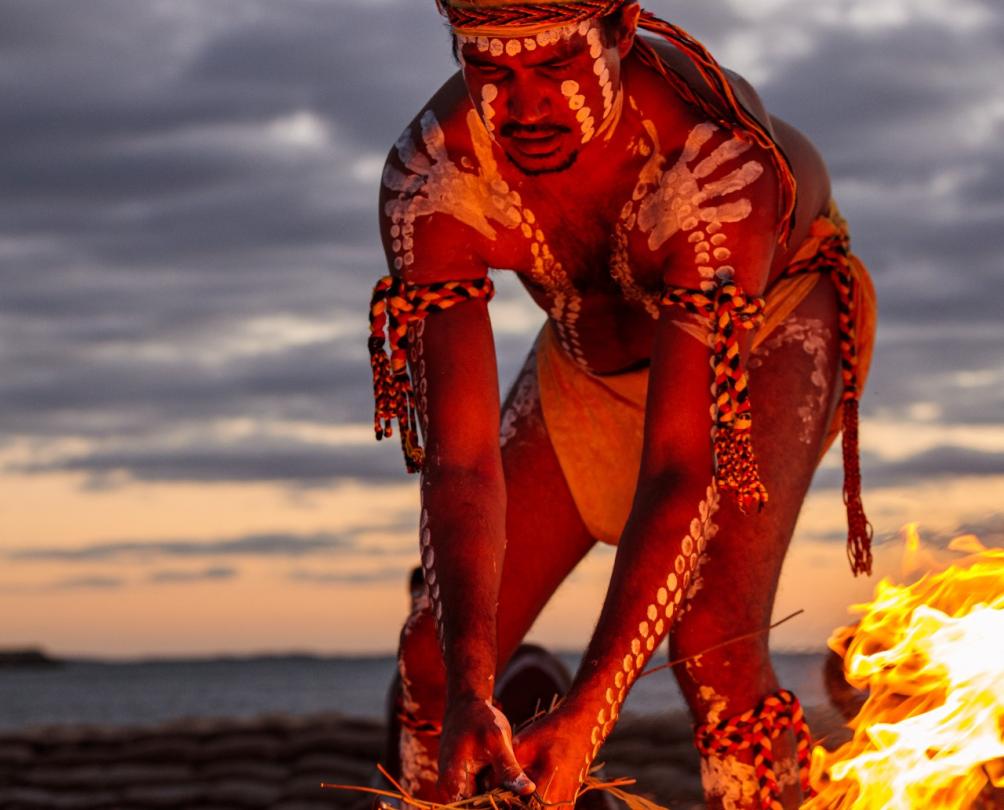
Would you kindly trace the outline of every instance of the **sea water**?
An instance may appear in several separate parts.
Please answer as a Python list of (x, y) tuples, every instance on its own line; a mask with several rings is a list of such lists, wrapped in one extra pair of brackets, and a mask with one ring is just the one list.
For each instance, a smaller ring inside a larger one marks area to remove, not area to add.
[[(44, 725), (146, 725), (187, 718), (252, 717), (263, 714), (307, 715), (320, 712), (336, 712), (358, 717), (378, 719), (384, 716), (387, 690), (394, 673), (394, 659), (388, 656), (364, 657), (265, 656), (261, 657), (110, 662), (73, 660), (52, 667), (0, 668), (0, 731)], [(780, 683), (796, 692), (806, 706), (826, 703), (822, 677), (823, 653), (781, 653), (773, 656)], [(642, 714), (653, 713), (684, 707), (671, 673), (664, 669), (636, 682), (623, 711)], [(559, 656), (573, 672), (580, 657), (579, 653), (564, 653)]]

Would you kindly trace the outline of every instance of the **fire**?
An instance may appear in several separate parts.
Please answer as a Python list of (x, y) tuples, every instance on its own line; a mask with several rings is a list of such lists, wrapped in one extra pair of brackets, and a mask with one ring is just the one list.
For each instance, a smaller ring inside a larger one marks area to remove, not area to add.
[[(854, 737), (832, 754), (818, 746), (812, 753), (812, 782), (819, 795), (802, 806), (814, 810), (969, 809), (995, 788), (1004, 788), (1004, 549), (986, 549), (971, 535), (954, 540), (949, 548), (969, 555), (937, 573), (928, 573), (911, 585), (901, 586), (884, 579), (877, 586), (873, 602), (851, 608), (863, 616), (856, 626), (841, 628), (829, 640), (830, 647), (843, 656), (846, 679), (856, 688), (868, 691), (868, 698), (850, 725)], [(915, 568), (921, 548), (914, 525), (907, 528), (905, 568)]]

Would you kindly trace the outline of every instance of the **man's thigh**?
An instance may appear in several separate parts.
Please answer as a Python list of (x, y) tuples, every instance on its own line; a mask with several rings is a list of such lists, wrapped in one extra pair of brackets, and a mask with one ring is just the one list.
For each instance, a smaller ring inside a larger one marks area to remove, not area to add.
[(503, 568), (497, 624), (499, 668), (503, 667), (555, 590), (595, 542), (582, 523), (547, 433), (541, 410), (534, 355), (532, 351), (504, 402), (500, 435), (507, 496), (507, 544)]
[(753, 419), (753, 440), (762, 479), (768, 490), (770, 500), (759, 515), (742, 515), (729, 493), (721, 493), (721, 505), (717, 515), (718, 532), (710, 543), (687, 610), (675, 629), (674, 647), (688, 655), (695, 649), (768, 626), (780, 571), (806, 493), (813, 476), (839, 393), (838, 337), (835, 295), (829, 282), (821, 279), (805, 302), (750, 357), (749, 366)]

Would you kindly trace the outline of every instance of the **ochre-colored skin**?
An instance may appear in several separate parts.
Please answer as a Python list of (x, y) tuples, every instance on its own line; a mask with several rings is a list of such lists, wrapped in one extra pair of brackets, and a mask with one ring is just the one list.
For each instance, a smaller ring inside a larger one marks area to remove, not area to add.
[[(581, 522), (544, 427), (535, 385), (523, 376), (501, 409), (487, 304), (473, 301), (427, 318), (411, 358), (428, 450), (422, 478), (422, 556), (436, 596), (422, 602), (402, 633), (400, 655), (408, 708), (420, 718), (443, 723), (437, 786), (425, 761), (436, 756), (436, 740), (426, 739), (411, 787), (421, 797), (451, 799), (484, 785), (507, 784), (526, 794), (535, 785), (549, 802), (569, 802), (616, 718), (628, 688), (666, 635), (676, 659), (768, 625), (781, 565), (839, 393), (836, 296), (824, 278), (793, 315), (797, 323), (758, 351), (750, 370), (755, 448), (771, 501), (760, 515), (746, 516), (712, 485), (709, 350), (685, 313), (657, 305), (665, 285), (697, 288), (731, 276), (750, 294), (762, 294), (827, 205), (831, 191), (825, 167), (810, 143), (787, 123), (769, 117), (752, 89), (737, 76), (733, 83), (752, 111), (771, 124), (794, 169), (800, 192), (790, 247), (778, 246), (778, 186), (770, 158), (709, 122), (630, 54), (633, 31), (597, 51), (588, 26), (534, 47), (461, 42), (462, 71), (450, 79), (416, 117), (389, 155), (380, 204), (384, 243), (392, 270), (417, 284), (484, 277), (490, 267), (512, 269), (554, 323), (568, 355), (593, 371), (607, 373), (651, 362), (644, 449), (635, 502), (619, 545), (606, 599), (581, 669), (562, 706), (515, 736), (487, 704), (495, 679), (554, 590), (594, 543)], [(696, 723), (741, 713), (778, 687), (762, 634), (675, 669)], [(739, 784), (748, 778), (748, 760), (706, 762), (709, 807), (748, 807)], [(686, 59), (665, 45), (656, 45), (699, 93), (706, 93)], [(594, 119), (589, 139), (576, 115), (588, 106)], [(781, 760), (792, 746), (783, 738), (774, 745)], [(786, 791), (786, 806), (797, 807), (797, 787)], [(811, 336), (811, 352), (795, 335)], [(597, 618), (584, 610), (584, 627)]]

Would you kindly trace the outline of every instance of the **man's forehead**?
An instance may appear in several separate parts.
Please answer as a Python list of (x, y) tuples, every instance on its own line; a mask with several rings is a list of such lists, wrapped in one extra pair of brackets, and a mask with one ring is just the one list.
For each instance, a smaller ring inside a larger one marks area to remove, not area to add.
[(587, 44), (586, 39), (590, 31), (598, 26), (594, 21), (571, 25), (557, 26), (537, 33), (531, 36), (478, 36), (458, 34), (460, 49), (466, 57), (495, 57), (512, 56), (545, 48), (549, 56), (572, 55), (585, 49)]

